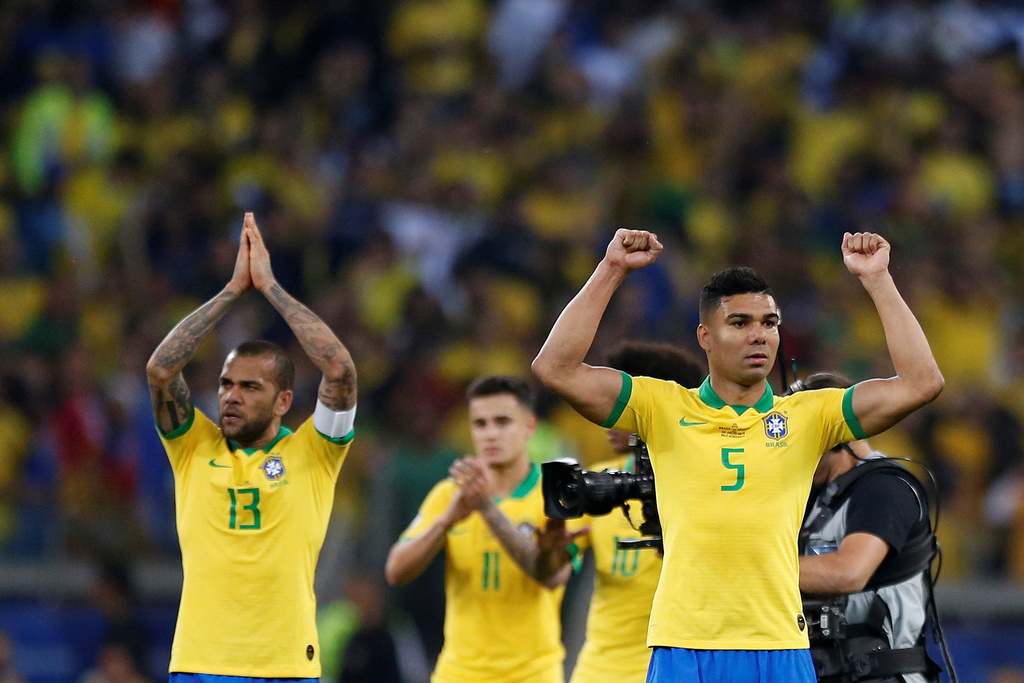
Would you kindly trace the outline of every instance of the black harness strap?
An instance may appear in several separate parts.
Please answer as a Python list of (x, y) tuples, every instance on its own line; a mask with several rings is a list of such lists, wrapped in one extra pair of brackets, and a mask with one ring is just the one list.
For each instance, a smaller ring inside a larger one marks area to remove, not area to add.
[[(884, 470), (891, 472), (910, 486), (921, 506), (922, 514), (927, 517), (929, 513), (927, 495), (915, 477), (902, 466), (886, 458), (877, 458), (862, 462), (830, 483), (819, 499), (820, 510), (816, 517), (800, 531), (798, 545), (800, 554), (804, 554), (810, 536), (819, 532), (831, 519), (849, 496), (855, 484), (867, 475)], [(909, 539), (899, 554), (901, 559), (900, 566), (879, 569), (869, 580), (865, 590), (873, 590), (902, 582), (926, 570), (937, 551), (937, 542), (930, 528)]]

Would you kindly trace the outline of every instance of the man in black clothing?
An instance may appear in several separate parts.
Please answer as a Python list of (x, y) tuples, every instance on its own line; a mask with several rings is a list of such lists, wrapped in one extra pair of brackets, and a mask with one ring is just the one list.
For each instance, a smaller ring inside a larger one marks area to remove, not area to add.
[[(866, 439), (842, 444), (824, 454), (814, 475), (811, 499), (801, 535), (800, 591), (825, 602), (804, 602), (811, 626), (811, 650), (820, 682), (856, 681), (866, 683), (924, 683), (937, 680), (935, 666), (925, 654), (923, 633), (931, 597), (931, 584), (926, 574), (936, 547), (929, 517), (928, 499), (923, 487), (911, 473), (881, 453), (873, 450)], [(809, 377), (802, 388), (849, 387), (850, 381), (834, 373), (818, 373)], [(835, 617), (817, 627), (817, 613), (806, 605), (845, 612), (846, 634), (837, 636)], [(843, 677), (859, 666), (864, 667), (855, 678)], [(878, 656), (877, 650), (892, 651)]]

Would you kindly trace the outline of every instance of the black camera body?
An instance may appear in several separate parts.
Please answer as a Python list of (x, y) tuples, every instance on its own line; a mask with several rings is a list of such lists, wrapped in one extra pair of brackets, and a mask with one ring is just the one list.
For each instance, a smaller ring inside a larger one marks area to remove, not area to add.
[(808, 598), (803, 600), (802, 608), (807, 623), (808, 635), (812, 645), (826, 641), (842, 640), (847, 637), (847, 623), (845, 611), (845, 599), (823, 601)]
[(619, 542), (622, 547), (662, 547), (662, 531), (657, 509), (653, 469), (646, 444), (634, 433), (628, 441), (634, 457), (635, 472), (607, 469), (598, 472), (583, 470), (574, 459), (565, 458), (544, 462), (542, 466), (542, 489), (547, 517), (558, 519), (578, 518), (587, 514), (597, 516), (608, 514), (616, 507), (621, 507), (630, 521), (628, 500), (640, 500), (643, 522), (636, 528), (645, 538), (624, 540)]

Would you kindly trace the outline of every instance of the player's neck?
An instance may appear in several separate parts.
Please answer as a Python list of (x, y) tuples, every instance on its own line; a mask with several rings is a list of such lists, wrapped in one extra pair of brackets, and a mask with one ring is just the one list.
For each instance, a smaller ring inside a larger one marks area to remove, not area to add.
[(531, 472), (531, 464), (528, 458), (524, 456), (509, 463), (491, 466), (491, 472), (494, 478), (492, 490), (495, 498), (505, 498), (518, 488)]
[(280, 419), (275, 419), (259, 437), (251, 442), (245, 443), (239, 441), (235, 441), (239, 448), (255, 450), (259, 450), (274, 440), (279, 434), (281, 427), (281, 423)]
[(727, 405), (742, 406), (754, 406), (764, 395), (767, 388), (767, 379), (762, 379), (750, 386), (739, 384), (712, 373), (710, 379), (711, 386), (717, 396)]

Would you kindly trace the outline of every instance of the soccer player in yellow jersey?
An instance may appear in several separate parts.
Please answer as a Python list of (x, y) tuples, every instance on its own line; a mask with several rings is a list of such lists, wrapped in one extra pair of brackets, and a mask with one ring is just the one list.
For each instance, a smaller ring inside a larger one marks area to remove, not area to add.
[(896, 375), (862, 382), (848, 389), (820, 389), (777, 398), (767, 381), (778, 351), (780, 310), (767, 284), (748, 268), (731, 268), (714, 276), (702, 290), (697, 338), (708, 359), (709, 377), (698, 390), (583, 363), (612, 294), (631, 271), (651, 265), (663, 248), (654, 233), (619, 228), (590, 279), (561, 313), (532, 367), (542, 382), (592, 422), (636, 433), (647, 443), (654, 470), (665, 555), (649, 623), (648, 643), (653, 649), (647, 681), (735, 682), (757, 680), (811, 683), (815, 680), (798, 587), (797, 537), (815, 466), (822, 453), (840, 443), (877, 434), (936, 397), (945, 384), (920, 326), (897, 290), (888, 269), (890, 245), (873, 233), (844, 234), (841, 250), (846, 268), (857, 276), (877, 308)]
[[(356, 372), (349, 352), (322, 320), (283, 290), (272, 273), (270, 257), (251, 212), (245, 215), (233, 276), (220, 293), (180, 322), (153, 352), (146, 369), (157, 423), (174, 475), (177, 526), (185, 576), (169, 666), (171, 682), (318, 681), (321, 672), (315, 623), (314, 571), (327, 528), (337, 478), (352, 439), (356, 400)], [(315, 412), (293, 432), (281, 424), (293, 400), (294, 366), (281, 347), (263, 340), (243, 343), (228, 354), (220, 374), (217, 423), (196, 409), (181, 371), (218, 322), (250, 286), (259, 291), (284, 318), (314, 365), (323, 372)]]
[[(595, 564), (595, 583), (588, 612), (585, 641), (574, 666), (570, 683), (640, 683), (645, 678), (651, 653), (646, 643), (651, 607), (663, 560), (655, 549), (619, 548), (619, 540), (641, 538), (636, 528), (642, 519), (627, 520), (618, 510), (606, 515), (588, 518), (590, 531), (575, 540), (579, 550), (591, 547)], [(706, 375), (702, 366), (687, 350), (672, 345), (637, 341), (620, 342), (606, 357), (607, 365), (632, 375), (650, 377), (673, 381), (684, 387), (698, 387)], [(608, 439), (617, 457), (589, 468), (596, 471), (612, 468), (632, 472), (633, 458), (629, 445), (629, 432), (609, 429)], [(638, 510), (640, 505), (633, 505), (630, 510)]]
[(567, 546), (575, 556), (572, 540), (586, 529), (567, 532), (564, 523), (547, 523), (543, 510), (539, 467), (528, 459), (527, 443), (536, 426), (533, 389), (524, 379), (510, 376), (487, 376), (474, 381), (467, 390), (470, 422), (475, 455), (454, 462), (449, 477), (435, 486), (422, 503), (419, 513), (392, 548), (385, 567), (389, 584), (404, 584), (418, 577), (442, 548), (446, 550), (446, 603), (444, 644), (431, 679), (433, 683), (560, 683), (564, 680), (560, 620), (560, 602), (571, 567), (560, 561)]

